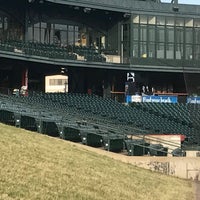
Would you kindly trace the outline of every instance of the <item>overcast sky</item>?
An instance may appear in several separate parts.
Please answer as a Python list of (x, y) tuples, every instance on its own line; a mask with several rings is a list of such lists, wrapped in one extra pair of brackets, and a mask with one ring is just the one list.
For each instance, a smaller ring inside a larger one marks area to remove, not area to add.
[[(177, 1), (181, 4), (189, 4), (200, 5), (200, 0), (179, 0)], [(162, 0), (160, 1), (169, 3), (172, 1), (170, 0)]]

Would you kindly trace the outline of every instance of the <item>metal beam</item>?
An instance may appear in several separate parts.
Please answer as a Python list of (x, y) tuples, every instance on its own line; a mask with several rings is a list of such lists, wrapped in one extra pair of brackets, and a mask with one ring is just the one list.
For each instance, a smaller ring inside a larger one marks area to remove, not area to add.
[(137, 64), (122, 64), (110, 63), (90, 62), (82, 62), (75, 60), (54, 59), (44, 58), (46, 57), (34, 56), (21, 55), (17, 54), (8, 52), (6, 54), (4, 51), (0, 51), (0, 58), (6, 58), (13, 59), (14, 62), (15, 58), (17, 60), (39, 63), (55, 65), (59, 66), (72, 67), (94, 68), (103, 69), (125, 70), (130, 71), (146, 71), (167, 72), (178, 72), (185, 73), (183, 72), (192, 73), (200, 73), (200, 67), (196, 66), (181, 66), (183, 65), (175, 66), (171, 66), (166, 63), (166, 65), (157, 65)]

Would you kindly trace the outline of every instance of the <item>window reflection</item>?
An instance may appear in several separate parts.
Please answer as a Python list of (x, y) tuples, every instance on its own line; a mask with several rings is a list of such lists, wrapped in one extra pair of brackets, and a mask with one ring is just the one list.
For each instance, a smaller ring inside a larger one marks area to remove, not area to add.
[(166, 47), (166, 59), (174, 59), (174, 44), (167, 44)]
[(192, 60), (193, 59), (192, 50), (192, 45), (186, 45), (185, 50), (185, 59), (188, 60)]
[(155, 58), (155, 43), (149, 43), (149, 48), (148, 57), (153, 58)]
[(185, 32), (186, 30), (185, 35), (185, 42), (188, 43), (192, 43), (193, 41), (193, 29), (191, 28), (186, 28)]
[(158, 42), (164, 42), (165, 40), (165, 30), (163, 26), (158, 26), (157, 29), (157, 38)]
[(200, 43), (199, 45), (195, 45), (194, 50), (194, 59), (196, 60), (200, 60)]
[(164, 58), (164, 43), (158, 43), (157, 46), (157, 58), (162, 59)]
[(75, 25), (58, 24), (44, 23), (45, 22), (38, 23), (40, 22), (37, 23), (28, 25), (28, 40), (33, 41), (35, 41), (43, 43), (55, 44), (61, 46), (72, 45), (80, 43), (80, 36), (79, 27)]
[[(131, 54), (134, 58), (148, 58), (171, 59), (175, 59), (200, 60), (200, 19), (197, 18), (198, 16), (194, 19), (190, 17), (168, 16), (154, 16), (152, 12), (151, 15), (139, 14), (134, 14), (132, 17), (132, 26), (128, 23), (123, 22), (123, 31), (119, 32), (119, 26), (117, 25), (104, 32), (104, 33), (82, 24), (75, 22), (65, 20), (49, 21), (44, 21), (45, 19), (38, 21), (40, 18), (29, 19), (26, 27), (26, 31), (22, 24), (21, 24), (11, 17), (2, 12), (0, 14), (0, 40), (24, 40), (26, 32), (26, 38), (29, 41), (39, 42), (49, 44), (55, 44), (59, 46), (75, 45), (85, 47), (90, 47), (102, 50), (108, 50), (113, 54), (119, 55), (123, 50), (123, 57), (127, 59), (127, 61)], [(133, 30), (129, 30), (131, 26)]]
[(193, 60), (191, 59), (200, 60), (200, 19), (184, 18), (179, 17), (161, 16), (155, 16), (133, 15), (133, 57), (137, 57), (144, 58), (144, 57), (164, 59), (178, 59), (178, 60), (182, 59)]

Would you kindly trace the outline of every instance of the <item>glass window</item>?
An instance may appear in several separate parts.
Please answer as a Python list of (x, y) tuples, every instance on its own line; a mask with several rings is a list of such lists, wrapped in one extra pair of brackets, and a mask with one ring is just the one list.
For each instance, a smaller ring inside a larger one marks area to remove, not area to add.
[(61, 46), (66, 46), (67, 44), (67, 32), (65, 31), (60, 31), (61, 42)]
[(55, 79), (49, 79), (49, 85), (55, 85)]
[(42, 28), (41, 31), (41, 38), (40, 42), (44, 43), (45, 41), (45, 29)]
[(34, 24), (34, 28), (39, 28), (40, 27), (40, 23), (39, 22)]
[(63, 84), (62, 81), (63, 83), (62, 79), (57, 79), (57, 85), (63, 85)]
[(34, 41), (40, 42), (40, 29), (38, 28), (34, 28)]
[(148, 24), (153, 25), (157, 24), (156, 23), (156, 17), (154, 16), (149, 16), (148, 19)]
[(192, 45), (186, 45), (185, 50), (185, 58), (186, 60), (190, 60), (193, 59), (192, 50)]
[(185, 41), (187, 43), (192, 43), (193, 41), (193, 29), (191, 28), (186, 28), (185, 38), (186, 36)]
[(140, 41), (147, 41), (147, 26), (141, 26), (140, 29)]
[(155, 43), (149, 43), (148, 57), (153, 58), (155, 58)]
[(140, 57), (145, 58), (147, 58), (147, 43), (145, 42), (140, 42)]
[(188, 27), (193, 27), (193, 19), (185, 19), (185, 26)]
[(140, 16), (140, 24), (147, 24), (147, 16), (141, 15)]
[(174, 44), (166, 44), (166, 59), (174, 59)]
[(61, 31), (56, 29), (54, 31), (54, 44), (59, 45), (61, 45)]
[(158, 42), (164, 42), (165, 40), (165, 31), (163, 30), (165, 30), (163, 26), (158, 26), (157, 29), (157, 38)]
[(133, 57), (138, 57), (138, 43), (134, 43), (133, 46)]
[(194, 27), (200, 27), (200, 19), (194, 19)]
[(155, 40), (155, 26), (149, 26), (149, 35), (148, 33), (149, 37), (149, 41), (154, 42)]
[(44, 38), (44, 42), (47, 43), (48, 43), (52, 44), (53, 42), (53, 24), (52, 26), (49, 22), (47, 25), (47, 28), (45, 28)]
[(166, 25), (169, 26), (174, 26), (175, 22), (173, 17), (167, 17), (166, 20)]
[(10, 17), (5, 16), (2, 12), (0, 15), (0, 39), (5, 39), (9, 40), (22, 39), (24, 35), (23, 36), (23, 31), (22, 24), (21, 24), (14, 18), (12, 16)]
[(195, 28), (194, 31), (194, 44), (200, 44), (200, 28)]
[(79, 31), (79, 27), (77, 26), (73, 27), (75, 28), (75, 31)]
[(176, 26), (184, 26), (184, 19), (182, 18), (177, 18), (176, 21)]
[(157, 58), (159, 59), (163, 59), (164, 57), (164, 43), (157, 43)]
[(50, 31), (49, 29), (49, 38), (50, 44), (53, 44), (54, 40), (54, 32), (52, 28)]
[(124, 24), (123, 27), (123, 41), (127, 41), (129, 37), (129, 28), (128, 24)]
[(139, 15), (134, 15), (133, 18), (133, 23), (134, 23), (138, 24), (139, 22)]
[(74, 26), (69, 25), (68, 28), (68, 44), (73, 45), (74, 43)]
[(28, 29), (28, 37), (27, 35), (28, 39), (28, 40), (32, 40), (33, 38), (33, 28), (31, 24), (29, 24)]
[(161, 16), (157, 16), (157, 25), (165, 25), (165, 17)]
[(175, 39), (176, 37), (175, 42), (175, 58), (179, 60), (183, 57), (183, 50), (184, 34), (183, 35), (184, 31), (183, 27), (176, 27), (176, 30), (175, 35), (176, 33)]
[(69, 25), (68, 28), (69, 31), (74, 31), (74, 26)]
[(133, 39), (135, 40), (139, 40), (139, 36), (138, 32), (139, 32), (138, 26), (134, 26), (133, 29)]
[(194, 48), (194, 59), (196, 60), (200, 60), (200, 43), (199, 45), (195, 45)]
[(6, 16), (4, 19), (4, 30), (7, 30), (8, 28), (8, 18)]
[(181, 27), (177, 27), (176, 30), (176, 42), (179, 43), (183, 43), (184, 39), (184, 29)]
[(60, 86), (65, 84), (69, 82), (68, 81), (67, 79), (49, 79), (49, 84), (50, 86), (54, 86), (58, 85), (56, 86), (60, 85)]
[(54, 25), (55, 29), (59, 30), (63, 29), (61, 27), (63, 26), (60, 24), (56, 24)]
[(41, 22), (41, 28), (46, 28), (47, 27), (47, 23)]
[(166, 30), (166, 42), (174, 42), (174, 27), (167, 27)]
[(74, 34), (75, 38), (75, 44), (78, 44), (79, 42), (79, 32), (77, 31), (75, 31), (75, 36)]
[(123, 63), (129, 63), (130, 61), (129, 62), (130, 52), (130, 47), (129, 42), (124, 42), (123, 45)]
[(183, 56), (183, 44), (177, 44), (175, 45), (176, 51), (176, 59), (181, 59)]

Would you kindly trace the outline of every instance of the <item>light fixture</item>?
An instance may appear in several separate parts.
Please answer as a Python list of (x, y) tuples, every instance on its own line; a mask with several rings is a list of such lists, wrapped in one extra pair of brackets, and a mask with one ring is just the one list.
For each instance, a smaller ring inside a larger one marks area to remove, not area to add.
[(172, 7), (174, 8), (172, 8), (174, 12), (178, 12), (179, 11), (179, 7), (175, 6)]
[(128, 18), (132, 15), (129, 13), (124, 13), (123, 16), (124, 18)]
[(87, 7), (82, 10), (86, 13), (89, 13), (91, 10), (92, 9)]
[(60, 72), (62, 74), (63, 74), (67, 72), (67, 69), (63, 67), (61, 67)]

